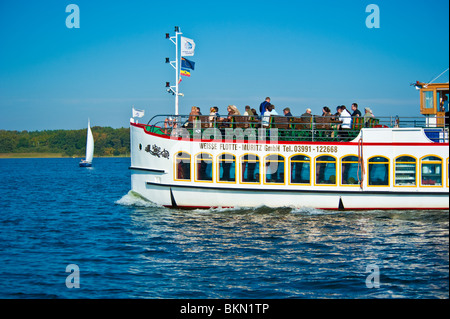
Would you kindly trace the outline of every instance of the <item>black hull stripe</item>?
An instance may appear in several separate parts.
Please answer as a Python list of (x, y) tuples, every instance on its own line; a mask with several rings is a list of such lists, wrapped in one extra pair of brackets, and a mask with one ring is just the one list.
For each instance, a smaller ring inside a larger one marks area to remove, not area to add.
[(132, 167), (132, 166), (128, 168), (131, 170), (136, 170), (149, 172), (162, 173), (166, 173), (166, 171), (165, 170), (153, 169), (146, 168), (134, 167)]
[(334, 194), (345, 195), (349, 194), (380, 195), (398, 195), (421, 196), (437, 196), (448, 197), (450, 193), (446, 192), (410, 192), (400, 191), (396, 192), (390, 191), (352, 191), (340, 189), (336, 190), (305, 190), (283, 189), (269, 189), (237, 188), (229, 188), (208, 186), (188, 185), (160, 184), (162, 183), (146, 182), (147, 185), (163, 187), (176, 188), (205, 189), (203, 190), (216, 190), (233, 192), (236, 191), (259, 192), (275, 192), (282, 193), (280, 192), (299, 193), (308, 193), (312, 194), (316, 193), (325, 194)]

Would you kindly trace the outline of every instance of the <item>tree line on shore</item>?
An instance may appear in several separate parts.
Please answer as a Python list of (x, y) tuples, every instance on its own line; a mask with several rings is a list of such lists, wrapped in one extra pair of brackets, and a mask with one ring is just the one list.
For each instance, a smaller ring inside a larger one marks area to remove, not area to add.
[[(52, 153), (70, 157), (77, 156), (84, 157), (86, 150), (86, 129), (78, 130), (55, 130), (33, 131), (14, 131), (0, 130), (0, 153)], [(130, 145), (130, 132), (129, 128), (122, 128), (114, 129), (110, 127), (102, 127), (96, 126), (91, 128), (93, 134), (95, 146), (94, 156), (128, 156)]]

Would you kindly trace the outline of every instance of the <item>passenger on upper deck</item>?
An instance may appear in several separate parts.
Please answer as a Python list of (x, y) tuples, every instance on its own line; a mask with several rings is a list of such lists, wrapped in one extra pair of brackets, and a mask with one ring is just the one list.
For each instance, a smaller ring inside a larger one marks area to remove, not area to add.
[(218, 120), (219, 119), (219, 115), (217, 111), (219, 109), (215, 106), (210, 108), (209, 125), (209, 127), (213, 127), (214, 126), (214, 122)]
[(270, 111), (272, 116), (277, 116), (279, 115), (277, 111), (276, 112), (275, 107), (272, 103), (270, 106), (271, 110)]
[(364, 124), (366, 128), (368, 125), (369, 120), (370, 118), (374, 118), (374, 116), (371, 109), (368, 107), (365, 108), (364, 120)]
[(331, 111), (327, 106), (324, 106), (323, 108), (323, 112), (322, 116), (329, 118), (327, 119), (330, 120), (332, 116)]
[(259, 116), (257, 112), (253, 107), (251, 110), (255, 119), (259, 119)]
[(326, 137), (331, 137), (332, 133), (330, 130), (332, 129), (333, 115), (331, 114), (331, 110), (326, 106), (323, 107), (322, 120), (321, 118), (322, 123), (321, 128), (325, 130), (326, 131), (325, 134)]
[(196, 116), (200, 115), (199, 114), (198, 108), (196, 106), (192, 106), (191, 111), (189, 115), (189, 122), (193, 122)]
[(283, 110), (284, 116), (291, 117), (292, 117), (292, 115), (290, 111), (290, 109), (291, 108), (287, 107)]
[(269, 126), (270, 121), (270, 117), (272, 114), (273, 106), (271, 104), (267, 104), (265, 110), (265, 112), (261, 114), (262, 118), (262, 125), (265, 127)]
[(341, 106), (337, 108), (337, 110), (340, 114), (339, 119), (343, 123), (340, 125), (340, 129), (350, 129), (351, 127), (351, 116), (347, 109), (346, 109), (345, 105), (341, 105)]
[(233, 116), (240, 115), (241, 115), (239, 111), (235, 105), (229, 105), (227, 109), (228, 113), (228, 121), (231, 122), (233, 117)]
[(306, 120), (307, 121), (311, 121), (312, 123), (312, 119), (313, 115), (311, 114), (312, 112), (310, 108), (307, 108), (304, 114), (301, 115), (302, 119)]
[(351, 108), (353, 111), (353, 112), (351, 116), (354, 117), (361, 117), (362, 115), (360, 111), (358, 109), (358, 105), (357, 103), (353, 103), (351, 107)]
[(338, 130), (339, 130), (338, 134), (341, 139), (344, 138), (348, 137), (348, 132), (351, 128), (351, 121), (352, 119), (350, 114), (346, 108), (345, 105), (342, 105), (336, 108), (340, 115), (338, 120), (342, 123), (338, 125)]
[(164, 124), (164, 134), (168, 135), (168, 129), (176, 128), (176, 124), (174, 118), (169, 116), (169, 117), (165, 119)]
[(248, 104), (245, 108), (245, 112), (244, 115), (248, 116), (252, 116), (254, 115), (252, 111), (250, 106)]
[(271, 101), (270, 97), (266, 97), (265, 101), (260, 104), (260, 113), (262, 117), (266, 111), (267, 106), (270, 105), (270, 101)]

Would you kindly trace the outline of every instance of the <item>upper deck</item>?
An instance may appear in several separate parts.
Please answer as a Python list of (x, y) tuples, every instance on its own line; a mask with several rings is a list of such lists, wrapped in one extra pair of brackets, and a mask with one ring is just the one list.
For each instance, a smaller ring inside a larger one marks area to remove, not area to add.
[[(308, 142), (348, 142), (357, 139), (362, 129), (381, 136), (379, 129), (389, 129), (393, 132), (408, 128), (421, 129), (419, 136), (423, 135), (427, 137), (428, 141), (436, 143), (448, 143), (449, 119), (449, 83), (424, 83), (417, 81), (414, 85), (420, 92), (420, 112), (424, 117), (401, 117), (396, 116), (382, 117), (375, 117), (371, 114), (353, 117), (338, 114), (327, 116), (320, 116), (305, 113), (301, 116), (267, 116), (267, 112), (262, 116), (249, 115), (233, 115), (229, 114), (222, 117), (218, 115), (199, 115), (195, 114), (183, 115), (173, 115), (169, 114), (157, 115), (150, 119), (144, 129), (148, 132), (165, 136), (207, 140), (217, 139), (240, 141), (251, 141)], [(406, 136), (408, 131), (404, 131), (400, 134), (389, 134)], [(411, 133), (412, 138), (416, 138), (415, 134)]]
[[(372, 132), (371, 136), (378, 136), (381, 141), (388, 142), (398, 136), (402, 135), (401, 139), (415, 141), (418, 137), (422, 142), (449, 143), (448, 126), (443, 125), (430, 125), (425, 118), (419, 118), (407, 117), (403, 118), (395, 117), (379, 117), (375, 118), (353, 117), (349, 129), (342, 128), (342, 122), (332, 117), (319, 116), (303, 117), (272, 116), (264, 118), (253, 116), (234, 115), (223, 118), (206, 115), (197, 116), (164, 114), (154, 116), (144, 128), (148, 132), (164, 136), (180, 137), (206, 140), (217, 139), (240, 141), (266, 141), (291, 142), (341, 142), (358, 141), (362, 128), (366, 132), (365, 139), (369, 136), (368, 132)], [(407, 138), (408, 134), (412, 137)]]

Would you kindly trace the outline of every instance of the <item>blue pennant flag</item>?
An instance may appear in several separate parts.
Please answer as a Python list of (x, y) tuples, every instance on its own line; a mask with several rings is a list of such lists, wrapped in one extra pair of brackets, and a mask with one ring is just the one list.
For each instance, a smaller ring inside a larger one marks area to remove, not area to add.
[(189, 60), (183, 57), (181, 59), (181, 67), (186, 68), (188, 68), (194, 70), (195, 66), (195, 62)]

